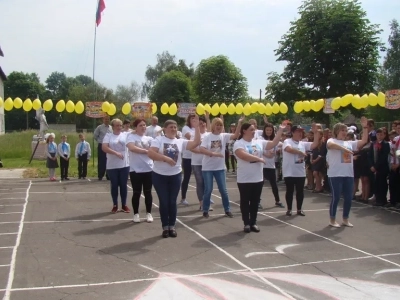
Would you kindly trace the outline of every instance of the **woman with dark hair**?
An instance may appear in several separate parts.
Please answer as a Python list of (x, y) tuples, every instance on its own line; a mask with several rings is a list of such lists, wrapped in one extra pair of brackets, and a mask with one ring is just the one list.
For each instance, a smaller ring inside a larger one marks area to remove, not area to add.
[(152, 196), (151, 192), (152, 186), (152, 175), (153, 161), (147, 155), (153, 138), (145, 135), (146, 129), (146, 123), (144, 119), (137, 119), (133, 122), (133, 126), (135, 129), (135, 133), (128, 134), (127, 141), (127, 146), (129, 150), (130, 179), (133, 191), (132, 200), (132, 206), (134, 211), (133, 222), (140, 223), (139, 206), (142, 189), (145, 198), (146, 214), (146, 221), (149, 223), (153, 221), (153, 218), (151, 214), (152, 206)]
[[(225, 157), (225, 163), (227, 171), (228, 172), (229, 172), (231, 166), (232, 170), (232, 173), (235, 174), (236, 172), (236, 159), (233, 153), (233, 145), (236, 140), (231, 140), (226, 144)], [(234, 134), (236, 131), (236, 125), (235, 123), (231, 123), (229, 129), (231, 134)]]
[(315, 135), (314, 139), (316, 139), (318, 144), (312, 151), (310, 163), (311, 167), (312, 174), (315, 180), (315, 187), (312, 193), (323, 193), (322, 181), (324, 176), (323, 175), (325, 170), (326, 164), (326, 154), (327, 152), (326, 145), (323, 141), (323, 133), (322, 129), (316, 129), (319, 135)]
[(249, 123), (244, 123), (240, 129), (240, 134), (238, 140), (235, 142), (233, 150), (238, 162), (237, 175), (237, 183), (240, 195), (240, 207), (244, 224), (244, 232), (249, 233), (250, 231), (259, 232), (260, 230), (256, 223), (258, 210), (258, 204), (261, 194), (264, 180), (263, 179), (263, 167), (265, 163), (263, 156), (264, 151), (272, 149), (279, 143), (281, 134), (286, 126), (281, 126), (276, 136), (273, 141), (254, 139), (256, 128)]
[(176, 138), (177, 132), (177, 125), (176, 121), (168, 120), (164, 123), (164, 131), (165, 135), (156, 137), (151, 143), (148, 155), (154, 162), (152, 177), (153, 184), (159, 199), (159, 208), (163, 231), (162, 238), (173, 237), (177, 237), (177, 233), (175, 229), (177, 210), (177, 199), (181, 185), (182, 161), (181, 153), (185, 150), (191, 150), (197, 147), (200, 143), (199, 118), (196, 114), (192, 121), (192, 125), (195, 130), (194, 141)]
[[(276, 170), (275, 158), (277, 150), (279, 147), (281, 136), (279, 136), (279, 141), (277, 145), (272, 148), (268, 150), (266, 149), (263, 153), (264, 163), (263, 170), (263, 174), (264, 180), (268, 180), (272, 189), (273, 194), (275, 199), (275, 204), (276, 206), (284, 208), (284, 205), (280, 201), (280, 199), (277, 185)], [(262, 134), (259, 138), (266, 141), (273, 141), (276, 137), (273, 124), (267, 122), (264, 126)], [(257, 208), (262, 209), (260, 202)]]

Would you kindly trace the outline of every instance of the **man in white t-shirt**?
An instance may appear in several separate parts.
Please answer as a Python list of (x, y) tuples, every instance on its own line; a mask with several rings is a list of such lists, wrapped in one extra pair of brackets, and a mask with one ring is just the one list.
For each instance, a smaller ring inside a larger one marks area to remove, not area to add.
[(146, 136), (150, 136), (150, 137), (154, 138), (160, 135), (161, 135), (161, 131), (162, 129), (158, 124), (158, 118), (155, 116), (153, 116), (151, 120), (151, 125), (147, 127), (145, 134)]

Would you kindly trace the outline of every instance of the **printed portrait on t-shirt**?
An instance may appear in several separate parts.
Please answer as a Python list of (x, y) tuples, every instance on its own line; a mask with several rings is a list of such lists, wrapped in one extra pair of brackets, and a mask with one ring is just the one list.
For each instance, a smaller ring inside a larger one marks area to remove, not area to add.
[(125, 150), (125, 140), (124, 140), (119, 137), (118, 138), (114, 140), (110, 139), (110, 144), (109, 142), (110, 148), (111, 148), (116, 151), (120, 152), (124, 152)]
[(222, 144), (221, 140), (214, 140), (216, 141), (211, 141), (211, 147), (210, 151), (213, 152), (221, 152), (222, 148)]
[(260, 153), (262, 153), (262, 150), (260, 146), (261, 145), (255, 144), (251, 145), (248, 145), (246, 146), (247, 150), (248, 153), (253, 155), (260, 156)]
[[(352, 154), (344, 151), (342, 149), (341, 154), (341, 163), (351, 163)], [(351, 150), (350, 147), (349, 150)]]
[[(304, 156), (295, 154), (294, 157), (294, 163), (296, 164), (300, 164), (304, 163), (305, 159), (305, 157)], [(298, 150), (303, 152), (303, 153), (305, 152), (305, 148), (301, 147), (299, 147)]]
[(135, 146), (143, 149), (149, 149), (151, 145), (151, 144), (150, 140), (146, 142), (142, 141), (135, 141)]
[(171, 158), (176, 162), (177, 162), (179, 155), (179, 150), (176, 144), (164, 143), (163, 146), (164, 144), (163, 154)]

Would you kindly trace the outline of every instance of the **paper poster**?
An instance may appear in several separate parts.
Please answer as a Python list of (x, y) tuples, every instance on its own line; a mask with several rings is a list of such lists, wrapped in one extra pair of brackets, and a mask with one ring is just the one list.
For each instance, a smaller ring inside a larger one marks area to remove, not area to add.
[(85, 113), (87, 117), (94, 118), (102, 118), (107, 115), (106, 114), (106, 113), (102, 111), (102, 102), (95, 101), (93, 102), (86, 102), (86, 106)]
[(196, 112), (196, 104), (194, 103), (178, 103), (178, 113), (177, 115), (182, 118), (186, 118), (190, 115), (188, 114), (195, 114)]
[(132, 106), (132, 116), (135, 118), (140, 118), (147, 119), (152, 117), (152, 104), (148, 102), (134, 102)]
[(386, 91), (385, 96), (385, 107), (388, 109), (399, 109), (400, 107), (400, 90), (388, 90), (390, 91)]
[(331, 106), (332, 100), (335, 98), (327, 98), (326, 100), (325, 98), (325, 102), (323, 112), (326, 114), (331, 114), (335, 113), (335, 112), (334, 108), (333, 110)]

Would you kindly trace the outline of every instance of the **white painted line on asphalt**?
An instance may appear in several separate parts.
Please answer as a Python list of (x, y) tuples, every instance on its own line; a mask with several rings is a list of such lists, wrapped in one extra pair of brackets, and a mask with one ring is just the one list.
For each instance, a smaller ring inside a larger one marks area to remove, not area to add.
[(26, 198), (17, 197), (15, 198), (0, 198), (0, 200), (23, 200)]
[(4, 247), (0, 247), (0, 249), (11, 249), (15, 247), (13, 246), (8, 246)]
[(0, 265), (0, 267), (9, 267), (11, 265), (8, 264), (6, 265)]
[(20, 214), (23, 212), (9, 212), (5, 213), (0, 213), (0, 215), (14, 214)]
[(6, 188), (8, 189), (0, 188), (0, 191), (8, 191), (12, 192), (14, 190), (26, 190), (26, 188), (17, 188), (11, 187), (13, 188)]
[(22, 206), (25, 204), (7, 204), (5, 205), (0, 205), (0, 207), (5, 207), (18, 206)]
[(376, 275), (377, 275), (389, 273), (396, 273), (400, 272), (400, 269), (384, 269), (380, 271), (379, 271), (373, 274)]
[(29, 192), (31, 188), (32, 184), (31, 180), (28, 187), (26, 191), (25, 202), (23, 208), (21, 219), (19, 224), (19, 228), (16, 241), (15, 246), (12, 253), (10, 267), (7, 284), (4, 295), (3, 300), (8, 300), (10, 299), (11, 291), (14, 279), (15, 273), (16, 258), (19, 245), (20, 245), (22, 233), (24, 225), (24, 223), (25, 215), (29, 197)]
[(13, 232), (11, 233), (0, 233), (0, 236), (7, 235), (16, 235), (19, 233), (17, 232)]

